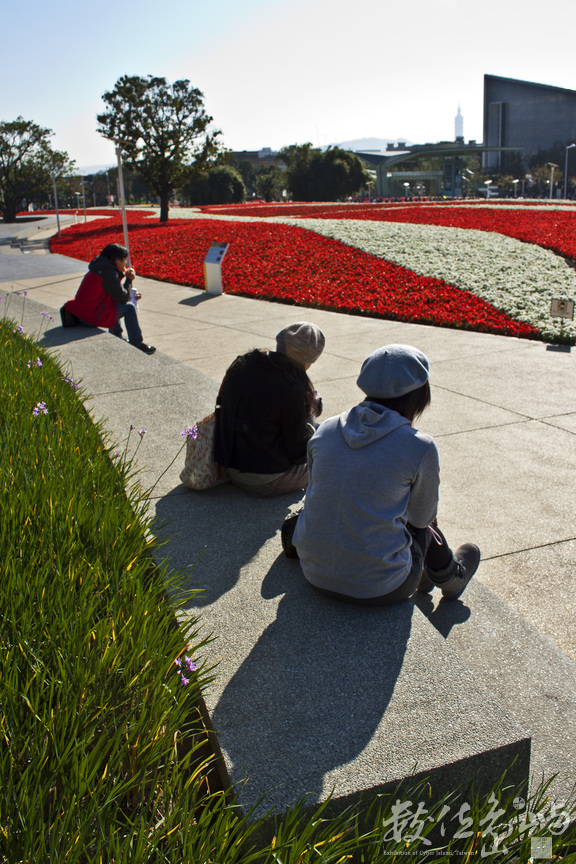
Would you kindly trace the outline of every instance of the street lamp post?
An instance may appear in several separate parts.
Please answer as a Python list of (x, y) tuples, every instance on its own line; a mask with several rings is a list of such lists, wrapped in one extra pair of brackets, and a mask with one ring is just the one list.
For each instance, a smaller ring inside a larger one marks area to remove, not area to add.
[(120, 143), (117, 143), (115, 148), (116, 152), (118, 167), (118, 183), (119, 201), (121, 210), (122, 218), (124, 240), (124, 244), (128, 252), (128, 264), (130, 264), (130, 259), (128, 233), (127, 224), (124, 187), (121, 155), (122, 149)]
[(566, 146), (565, 157), (565, 162), (564, 185), (564, 199), (567, 199), (568, 174), (568, 150), (572, 148), (576, 147), (576, 142)]
[(554, 163), (547, 163), (551, 169), (550, 190), (549, 198), (552, 199), (553, 193), (553, 185), (554, 169), (559, 167)]
[(54, 198), (56, 215), (57, 224), (58, 236), (61, 236), (61, 231), (59, 213), (58, 198), (57, 194), (56, 179), (54, 174), (52, 174), (52, 178)]
[(518, 197), (517, 196), (518, 183), (520, 182), (519, 179), (515, 179), (512, 181), (514, 188), (514, 198)]
[(84, 179), (82, 176), (81, 181), (81, 190), (83, 205), (84, 219), (84, 223), (88, 222), (87, 221), (86, 204), (85, 194)]

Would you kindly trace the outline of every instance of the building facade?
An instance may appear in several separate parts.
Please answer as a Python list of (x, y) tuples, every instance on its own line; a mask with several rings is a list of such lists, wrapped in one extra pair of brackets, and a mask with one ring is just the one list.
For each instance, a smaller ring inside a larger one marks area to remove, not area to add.
[[(520, 152), (525, 163), (540, 150), (547, 150), (559, 141), (566, 145), (576, 141), (576, 91), (568, 89), (489, 75), (484, 75), (484, 144), (490, 148), (513, 148)], [(484, 167), (489, 170), (504, 171), (510, 156), (506, 151), (494, 149), (484, 155)]]

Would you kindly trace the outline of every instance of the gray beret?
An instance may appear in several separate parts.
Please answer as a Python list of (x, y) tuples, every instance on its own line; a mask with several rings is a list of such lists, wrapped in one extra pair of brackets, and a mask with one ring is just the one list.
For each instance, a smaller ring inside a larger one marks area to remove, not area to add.
[(276, 339), (278, 352), (285, 354), (296, 363), (302, 366), (306, 366), (315, 362), (321, 354), (325, 345), (325, 337), (322, 331), (315, 325), (307, 322), (297, 322), (286, 327), (278, 333)]
[(381, 399), (395, 398), (410, 392), (425, 384), (429, 377), (429, 363), (427, 357), (417, 349), (409, 345), (391, 344), (376, 350), (363, 362), (360, 374), (357, 380), (357, 385), (366, 395)]

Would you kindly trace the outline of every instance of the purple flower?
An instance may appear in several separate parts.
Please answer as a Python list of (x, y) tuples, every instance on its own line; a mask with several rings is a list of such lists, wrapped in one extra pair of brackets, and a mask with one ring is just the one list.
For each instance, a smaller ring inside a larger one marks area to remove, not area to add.
[(22, 325), (20, 325), (12, 332), (20, 334), (24, 334), (25, 332), (25, 330)]
[(197, 665), (191, 657), (184, 656), (184, 665), (187, 673), (190, 674), (197, 670)]
[(143, 437), (146, 433), (147, 430), (145, 429), (140, 429), (138, 434), (143, 438)]
[(54, 320), (52, 316), (46, 311), (39, 313), (47, 319), (47, 320), (52, 321)]
[(36, 417), (41, 413), (48, 414), (48, 410), (45, 402), (39, 401), (33, 410), (32, 414)]
[(183, 659), (179, 657), (174, 660), (174, 664), (178, 667), (178, 673), (180, 676), (180, 682), (183, 687), (190, 683), (190, 677), (197, 669), (197, 665), (191, 657), (185, 655)]
[(194, 441), (198, 436), (198, 429), (196, 425), (192, 426), (184, 427), (184, 429), (180, 434), (182, 438), (192, 438)]

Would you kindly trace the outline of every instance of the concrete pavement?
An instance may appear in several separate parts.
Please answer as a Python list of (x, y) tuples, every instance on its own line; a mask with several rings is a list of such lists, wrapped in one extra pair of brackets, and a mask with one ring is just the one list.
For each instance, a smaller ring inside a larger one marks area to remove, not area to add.
[[(395, 613), (351, 610), (318, 601), (307, 592), (296, 563), (283, 559), (277, 530), (296, 497), (258, 503), (229, 486), (193, 494), (178, 484), (183, 454), (155, 486), (151, 507), (168, 528), (158, 529), (175, 566), (190, 571), (189, 581), (207, 589), (187, 606), (191, 615), (200, 611), (200, 630), (218, 637), (206, 650), (207, 663), (219, 662), (219, 673), (207, 700), (232, 782), (251, 776), (242, 793), (247, 806), (273, 787), (272, 801), (279, 809), (303, 791), (320, 801), (334, 785), (342, 799), (408, 773), (416, 762), (418, 771), (447, 771), (450, 784), (486, 752), (494, 772), (515, 752), (526, 758), (525, 740), (532, 738), (532, 776), (558, 774), (557, 793), (564, 796), (576, 779), (576, 639), (574, 479), (576, 475), (576, 370), (574, 353), (536, 342), (304, 309), (231, 296), (211, 297), (197, 290), (139, 278), (144, 339), (159, 349), (149, 358), (102, 331), (50, 327), (44, 339), (83, 381), (93, 415), (101, 419), (120, 446), (130, 425), (148, 430), (137, 455), (143, 484), (151, 487), (179, 449), (179, 431), (211, 410), (222, 374), (237, 354), (256, 346), (273, 347), (276, 332), (294, 320), (311, 320), (324, 330), (328, 347), (309, 373), (324, 400), (326, 418), (362, 398), (355, 382), (362, 359), (387, 342), (409, 342), (424, 351), (431, 361), (432, 405), (418, 425), (438, 442), (442, 471), (440, 523), (453, 548), (470, 539), (482, 548), (481, 568), (459, 603), (442, 604), (438, 590)], [(27, 297), (11, 295), (9, 315), (24, 315), (29, 333), (40, 327), (42, 309), (55, 312), (76, 290), (86, 264), (37, 250), (27, 254), (0, 244), (0, 292), (28, 291)], [(309, 725), (324, 730), (310, 753)], [(308, 773), (290, 769), (299, 758), (309, 763)], [(326, 654), (326, 631), (340, 634)], [(39, 236), (37, 225), (15, 228)], [(0, 225), (0, 242), (12, 228)], [(373, 668), (383, 670), (379, 686)]]

